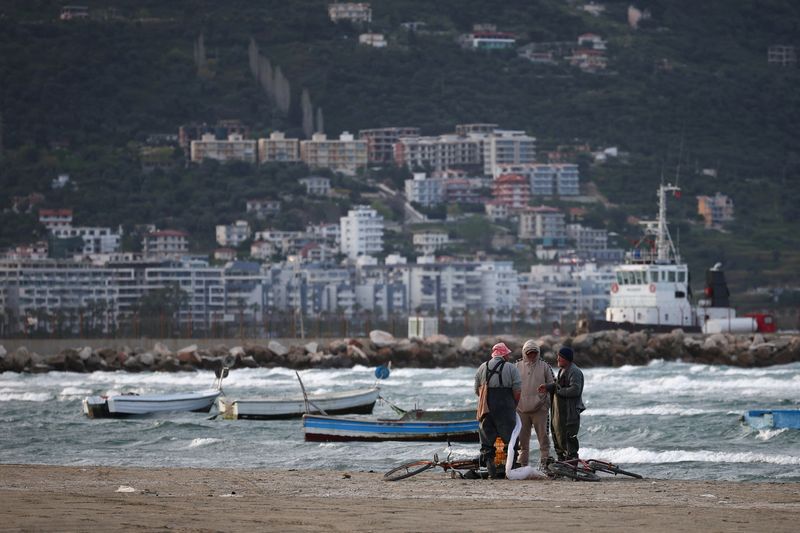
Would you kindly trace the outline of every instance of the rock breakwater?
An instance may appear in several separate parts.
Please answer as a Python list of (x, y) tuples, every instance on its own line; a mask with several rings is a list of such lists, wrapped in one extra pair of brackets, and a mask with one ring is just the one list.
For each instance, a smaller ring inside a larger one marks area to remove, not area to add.
[[(521, 356), (520, 349), (526, 339), (512, 336), (454, 338), (443, 335), (436, 335), (423, 339), (394, 338), (388, 333), (376, 330), (367, 338), (347, 338), (310, 342), (300, 340), (284, 344), (275, 340), (246, 343), (240, 346), (217, 345), (203, 348), (190, 344), (173, 352), (161, 343), (155, 343), (152, 348), (66, 348), (52, 354), (39, 354), (22, 346), (11, 352), (0, 346), (0, 371), (35, 373), (54, 371), (86, 372), (123, 370), (131, 372), (152, 371), (193, 371), (199, 369), (215, 369), (224, 364), (232, 368), (285, 367), (296, 369), (319, 368), (348, 368), (357, 365), (373, 366), (390, 362), (397, 367), (433, 368), (438, 367), (476, 366), (487, 358), (493, 344), (503, 340), (512, 350), (512, 360)], [(717, 334), (705, 336), (684, 334), (682, 330), (661, 334), (616, 330), (562, 337), (545, 336), (535, 339), (540, 343), (545, 359), (554, 362), (554, 352), (561, 345), (571, 346), (576, 352), (576, 363), (582, 367), (644, 365), (655, 359), (747, 367), (759, 367), (800, 361), (800, 335), (743, 335)]]

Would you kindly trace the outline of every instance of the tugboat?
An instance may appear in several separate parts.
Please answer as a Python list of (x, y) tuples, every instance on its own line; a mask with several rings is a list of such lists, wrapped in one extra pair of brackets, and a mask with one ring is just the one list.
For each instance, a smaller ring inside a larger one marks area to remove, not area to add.
[(682, 262), (670, 235), (667, 223), (666, 195), (669, 191), (680, 197), (680, 187), (662, 184), (658, 189), (659, 209), (657, 221), (641, 221), (644, 226), (644, 235), (626, 255), (626, 262), (615, 269), (616, 279), (610, 286), (610, 302), (606, 312), (605, 320), (595, 320), (590, 323), (590, 330), (622, 329), (630, 331), (647, 330), (658, 332), (668, 332), (679, 328), (688, 333), (713, 333), (724, 332), (741, 333), (758, 331), (759, 322), (753, 317), (737, 317), (735, 309), (729, 306), (729, 293), (720, 262), (706, 272), (705, 298), (699, 300), (697, 306), (693, 306), (688, 266)]

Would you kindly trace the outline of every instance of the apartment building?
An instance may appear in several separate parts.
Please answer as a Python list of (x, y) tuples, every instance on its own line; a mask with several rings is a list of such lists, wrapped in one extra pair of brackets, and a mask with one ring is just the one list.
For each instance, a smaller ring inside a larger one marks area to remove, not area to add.
[(218, 140), (213, 134), (207, 133), (202, 135), (201, 139), (191, 141), (190, 148), (190, 158), (192, 162), (199, 163), (206, 159), (212, 159), (223, 162), (236, 161), (241, 161), (254, 164), (258, 162), (258, 158), (257, 141), (244, 139), (240, 134), (230, 134), (226, 140)]
[(176, 258), (188, 254), (188, 242), (189, 234), (183, 231), (166, 229), (154, 231), (146, 234), (143, 239), (143, 254), (148, 257)]
[(415, 251), (424, 255), (432, 255), (446, 246), (450, 242), (449, 237), (446, 231), (420, 231), (414, 233), (412, 238)]
[(482, 161), (481, 142), (475, 138), (449, 134), (436, 137), (400, 137), (395, 145), (395, 161), (398, 166), (405, 166), (410, 169), (427, 168), (436, 171), (443, 171), (455, 166), (468, 165), (480, 165)]
[(698, 205), (697, 212), (704, 220), (706, 228), (720, 228), (725, 223), (734, 220), (734, 204), (731, 198), (718, 192), (713, 196), (697, 196)]
[(304, 140), (300, 142), (300, 156), (302, 161), (312, 168), (327, 168), (343, 174), (352, 176), (356, 174), (359, 169), (367, 166), (367, 144), (365, 140), (355, 140), (352, 135), (344, 131), (337, 140), (329, 140), (324, 133), (314, 133), (311, 140)]
[(262, 138), (257, 140), (258, 156), (259, 163), (278, 162), (300, 162), (300, 153), (299, 149), (300, 143), (299, 139), (286, 138), (284, 132), (275, 131), (270, 134), (269, 138)]
[(526, 177), (530, 183), (531, 194), (535, 196), (574, 196), (580, 193), (579, 180), (579, 170), (577, 165), (565, 163), (553, 163), (549, 164), (533, 163), (526, 164), (504, 164), (498, 166), (498, 172), (503, 173), (515, 173)]
[(330, 195), (331, 190), (330, 179), (326, 177), (316, 176), (309, 176), (298, 180), (299, 183), (304, 186), (308, 195), (326, 197)]
[(518, 234), (520, 239), (535, 239), (541, 241), (544, 245), (555, 246), (560, 245), (564, 243), (567, 237), (566, 231), (565, 214), (556, 208), (544, 206), (528, 208), (520, 212), (519, 229)]
[(68, 239), (79, 238), (83, 240), (83, 245), (80, 250), (75, 250), (84, 255), (116, 253), (120, 250), (121, 232), (114, 232), (111, 228), (103, 227), (85, 227), (63, 226), (52, 226), (49, 232), (52, 237), (56, 239)]
[(368, 23), (372, 21), (372, 13), (370, 3), (348, 3), (333, 3), (328, 5), (328, 13), (331, 21), (335, 23), (343, 20), (358, 23)]
[(398, 142), (399, 138), (408, 136), (417, 138), (420, 134), (420, 129), (416, 127), (388, 127), (386, 128), (380, 128), (360, 130), (358, 134), (359, 138), (367, 142), (367, 151), (368, 161), (371, 163), (385, 164), (394, 163), (394, 145)]
[(220, 246), (236, 248), (249, 238), (252, 234), (250, 226), (248, 222), (244, 220), (237, 220), (234, 224), (226, 225), (216, 225), (216, 241)]
[(58, 228), (72, 227), (73, 213), (73, 209), (39, 209), (39, 222), (45, 226), (48, 230), (52, 230)]
[(383, 218), (373, 209), (367, 206), (357, 206), (353, 209), (349, 210), (348, 215), (340, 218), (341, 234), (341, 241), (340, 245), (341, 251), (351, 259), (355, 260), (360, 256), (369, 256), (381, 253), (383, 249), (383, 229), (384, 225)]
[(246, 212), (254, 214), (259, 218), (263, 218), (280, 213), (281, 207), (281, 202), (276, 200), (264, 199), (250, 199), (246, 201)]
[(442, 203), (445, 199), (444, 182), (445, 180), (433, 178), (427, 178), (425, 173), (414, 173), (413, 179), (409, 180), (405, 180), (405, 194), (408, 201), (417, 203), (425, 207), (430, 207)]
[(536, 157), (536, 138), (526, 135), (524, 131), (502, 130), (496, 129), (485, 137), (482, 144), (483, 152), (484, 175), (496, 177), (503, 173), (499, 169), (504, 165), (522, 165), (535, 163)]
[(530, 197), (530, 185), (528, 180), (523, 176), (516, 174), (505, 174), (498, 177), (492, 182), (492, 189), (494, 200), (498, 203), (506, 205), (509, 209), (518, 210), (527, 208)]

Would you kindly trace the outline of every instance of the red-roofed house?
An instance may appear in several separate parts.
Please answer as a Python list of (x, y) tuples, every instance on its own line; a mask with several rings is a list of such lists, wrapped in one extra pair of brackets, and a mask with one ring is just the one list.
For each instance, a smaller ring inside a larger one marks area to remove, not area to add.
[(73, 217), (73, 209), (39, 209), (39, 221), (49, 230), (56, 228), (62, 228), (71, 226)]

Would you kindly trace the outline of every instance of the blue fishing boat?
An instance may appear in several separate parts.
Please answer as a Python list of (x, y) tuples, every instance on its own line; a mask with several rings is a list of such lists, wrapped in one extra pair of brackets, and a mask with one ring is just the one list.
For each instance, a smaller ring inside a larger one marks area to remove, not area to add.
[(796, 409), (774, 409), (770, 410), (754, 410), (748, 411), (744, 414), (743, 418), (746, 423), (755, 429), (779, 429), (783, 428), (800, 429), (800, 410)]
[(478, 423), (475, 418), (458, 420), (426, 420), (380, 419), (324, 416), (307, 414), (303, 416), (303, 429), (306, 441), (328, 442), (333, 441), (447, 441), (476, 442), (478, 438)]

